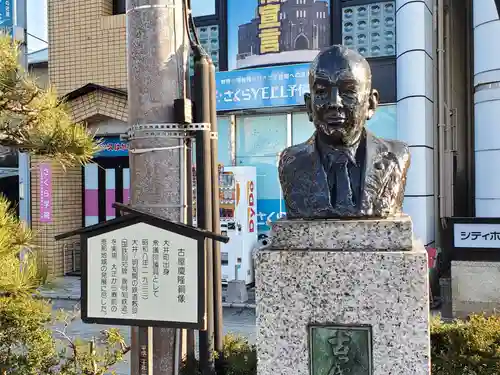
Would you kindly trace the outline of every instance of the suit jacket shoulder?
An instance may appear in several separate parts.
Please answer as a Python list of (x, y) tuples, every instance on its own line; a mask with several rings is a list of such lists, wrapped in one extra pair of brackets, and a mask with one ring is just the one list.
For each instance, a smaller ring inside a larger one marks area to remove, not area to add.
[(311, 154), (314, 150), (314, 136), (308, 140), (302, 143), (295, 145), (289, 147), (283, 150), (280, 156), (279, 163), (279, 172), (280, 180), (288, 170), (292, 169), (293, 170), (295, 169), (304, 162), (304, 159), (308, 160)]
[(410, 161), (410, 151), (408, 145), (404, 142), (397, 140), (379, 138), (372, 135), (373, 139), (383, 148), (386, 153), (393, 156), (402, 170), (406, 169)]

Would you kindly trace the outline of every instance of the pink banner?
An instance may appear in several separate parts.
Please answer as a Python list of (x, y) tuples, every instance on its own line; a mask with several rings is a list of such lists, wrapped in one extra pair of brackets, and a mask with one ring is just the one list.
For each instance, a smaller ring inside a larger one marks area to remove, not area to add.
[(40, 222), (47, 223), (52, 223), (52, 173), (50, 164), (43, 163), (39, 165), (40, 181)]

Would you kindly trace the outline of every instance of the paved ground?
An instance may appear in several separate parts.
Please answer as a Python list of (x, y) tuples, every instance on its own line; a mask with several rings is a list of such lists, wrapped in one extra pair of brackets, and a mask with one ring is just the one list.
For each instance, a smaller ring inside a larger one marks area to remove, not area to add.
[[(54, 311), (62, 309), (68, 312), (72, 312), (79, 304), (80, 292), (79, 278), (73, 277), (66, 278), (57, 280), (42, 291), (42, 295), (53, 300), (53, 307)], [(255, 343), (255, 313), (254, 309), (244, 308), (224, 308), (224, 313), (223, 317), (225, 334), (230, 333), (247, 337), (250, 343)], [(112, 327), (111, 326), (93, 325), (85, 324), (79, 319), (71, 324), (67, 330), (67, 334), (72, 338), (77, 337), (83, 340), (90, 340), (94, 337), (98, 337), (101, 330)], [(129, 355), (127, 355), (124, 362), (116, 367), (117, 375), (130, 375), (129, 366)], [(130, 329), (127, 327), (120, 328), (128, 343), (130, 340)], [(55, 330), (62, 327), (54, 326)], [(248, 303), (253, 304), (252, 299)]]

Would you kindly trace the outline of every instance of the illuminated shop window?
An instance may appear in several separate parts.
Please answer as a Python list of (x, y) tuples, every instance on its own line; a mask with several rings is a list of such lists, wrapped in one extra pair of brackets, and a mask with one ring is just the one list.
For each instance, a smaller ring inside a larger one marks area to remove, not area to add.
[[(219, 25), (211, 25), (209, 26), (205, 26), (197, 27), (197, 32), (201, 45), (211, 58), (214, 64), (216, 71), (219, 71), (219, 59), (220, 55), (219, 34)], [(191, 77), (194, 73), (194, 62), (192, 52), (189, 61), (189, 68)]]
[(343, 27), (342, 34), (343, 44), (352, 49), (356, 50), (365, 57), (383, 57), (394, 56), (396, 52), (396, 43), (395, 36), (396, 28), (395, 21), (396, 17), (394, 0), (363, 5), (346, 7), (342, 8), (342, 19)]

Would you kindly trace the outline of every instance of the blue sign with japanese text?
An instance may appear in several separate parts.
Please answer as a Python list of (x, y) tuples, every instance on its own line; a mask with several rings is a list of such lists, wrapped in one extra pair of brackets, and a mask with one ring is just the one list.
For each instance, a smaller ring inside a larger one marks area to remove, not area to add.
[(216, 73), (217, 105), (217, 111), (223, 111), (238, 110), (256, 108), (304, 105), (304, 93), (309, 92), (308, 81), (308, 71), (310, 64), (303, 64), (269, 67)]
[(121, 141), (119, 137), (107, 137), (102, 139), (101, 147), (101, 151), (99, 151), (94, 157), (113, 157), (128, 156), (128, 152), (129, 146), (128, 142)]
[(8, 35), (12, 35), (13, 19), (13, 0), (0, 0), (0, 30)]

